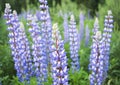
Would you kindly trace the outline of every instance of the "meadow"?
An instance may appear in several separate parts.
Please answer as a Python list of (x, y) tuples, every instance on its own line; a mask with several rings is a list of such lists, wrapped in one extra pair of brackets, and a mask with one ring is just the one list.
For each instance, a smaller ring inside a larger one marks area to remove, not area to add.
[[(30, 0), (26, 0), (26, 5), (20, 9), (21, 12), (14, 11), (13, 2), (4, 2), (4, 11), (1, 10), (0, 25), (0, 85), (120, 85), (120, 26), (120, 22), (119, 24), (120, 19), (119, 15), (120, 11), (120, 0), (105, 0), (103, 5), (98, 3), (98, 10), (91, 13), (91, 9), (87, 7), (82, 4), (78, 5), (75, 1), (78, 0), (69, 1), (71, 0), (64, 0), (59, 4), (55, 6), (50, 7), (50, 1), (47, 6), (47, 0), (40, 0), (36, 1), (37, 3), (29, 4)], [(53, 1), (53, 5), (55, 5), (55, 1)]]

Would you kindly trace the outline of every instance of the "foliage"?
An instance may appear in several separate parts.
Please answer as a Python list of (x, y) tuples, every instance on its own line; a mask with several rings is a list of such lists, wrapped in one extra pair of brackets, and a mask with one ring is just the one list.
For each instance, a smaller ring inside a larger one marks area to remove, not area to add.
[(81, 4), (83, 4), (89, 11), (90, 9), (90, 14), (93, 18), (96, 14), (96, 13), (99, 9), (98, 10), (99, 4), (103, 5), (105, 2), (105, 0), (81, 0), (83, 1), (79, 0), (70, 0), (76, 2), (77, 6), (81, 8)]
[(79, 72), (75, 72), (73, 76), (73, 73), (71, 69), (69, 72), (69, 79), (70, 85), (89, 85), (89, 76), (87, 72), (83, 70), (83, 68), (82, 66)]
[[(104, 16), (105, 16), (107, 10), (112, 10), (113, 16), (114, 17), (114, 29), (120, 30), (120, 23), (119, 23), (120, 22), (120, 17), (119, 17), (120, 11), (119, 11), (120, 10), (120, 0), (106, 0), (106, 4), (105, 5), (99, 5), (99, 16), (100, 16), (100, 21), (103, 22)], [(102, 25), (100, 25), (101, 27)], [(101, 23), (101, 24), (103, 24)], [(103, 28), (103, 27), (102, 28)]]
[(6, 45), (0, 45), (0, 82), (1, 80), (4, 85), (7, 84), (11, 83), (10, 82), (10, 79), (12, 79), (12, 76), (16, 74), (15, 70), (14, 69), (14, 64), (10, 55), (10, 50), (8, 46)]
[[(105, 81), (104, 85), (119, 85), (120, 83), (120, 48), (119, 50), (120, 44), (120, 33), (118, 30), (120, 26), (119, 23), (119, 12), (120, 8), (119, 6), (120, 0), (106, 0), (106, 4), (103, 5), (99, 5), (99, 10), (98, 15), (100, 22), (99, 21), (100, 26), (100, 30), (103, 30), (104, 26), (103, 27), (104, 19), (104, 15), (108, 14), (107, 13), (106, 11), (109, 9), (112, 9), (113, 14), (115, 23), (114, 24), (114, 29), (111, 45), (110, 59), (110, 63), (109, 67), (108, 76), (106, 80)], [(25, 82), (23, 83), (19, 82), (17, 77), (16, 76), (16, 72), (14, 69), (14, 65), (11, 54), (10, 53), (10, 49), (8, 43), (8, 39), (7, 35), (8, 33), (6, 30), (5, 20), (1, 17), (0, 20), (0, 81), (1, 81), (3, 85), (24, 85), (25, 83)], [(88, 47), (85, 47), (84, 45), (84, 41), (81, 41), (81, 48), (79, 51), (80, 61), (80, 65), (81, 69), (80, 71), (73, 74), (71, 70), (70, 70), (69, 74), (70, 78), (69, 79), (69, 83), (72, 85), (89, 85), (89, 74), (88, 69), (90, 50), (91, 42), (91, 38), (90, 38), (90, 42)], [(54, 8), (50, 8), (50, 10), (52, 18), (53, 23), (57, 21), (59, 25), (60, 30), (63, 37), (63, 18), (60, 14), (60, 12), (63, 16), (65, 12), (69, 14), (73, 13), (74, 14), (76, 18), (77, 26), (78, 28), (79, 19), (78, 17), (81, 10), (80, 8), (79, 10), (75, 2), (71, 2), (70, 0), (63, 0), (62, 2), (62, 6), (60, 7), (59, 5)], [(87, 23), (90, 28), (90, 35), (91, 37), (92, 33), (93, 23), (94, 19), (88, 19), (87, 16), (87, 12), (88, 8), (84, 7), (83, 6), (83, 10), (84, 12), (86, 17), (85, 20), (85, 26)], [(67, 55), (68, 61), (68, 68), (70, 68), (70, 62), (71, 62), (70, 58), (69, 47), (69, 43), (65, 43), (65, 50)], [(8, 3), (9, 1), (13, 9), (17, 9), (21, 10), (20, 6), (14, 6), (14, 0), (10, 0), (10, 1), (7, 0)], [(0, 0), (0, 6), (1, 4), (0, 11), (5, 12), (3, 11), (4, 9), (4, 4), (6, 0)], [(36, 85), (37, 81), (36, 82), (36, 78), (31, 78), (30, 84), (32, 85)], [(51, 85), (52, 83), (52, 78), (50, 77), (48, 77), (48, 82), (45, 82), (45, 85)], [(33, 8), (33, 12), (38, 9), (33, 5), (28, 5), (32, 11), (32, 7)], [(35, 1), (29, 2), (27, 2), (23, 1), (24, 4), (29, 3), (32, 4), (32, 3), (36, 3), (36, 0)], [(24, 18), (19, 18), (24, 22), (25, 25), (26, 21)], [(21, 6), (23, 10), (26, 7), (22, 6)], [(18, 3), (16, 4), (22, 4), (17, 1)], [(86, 4), (86, 1), (83, 1), (83, 3), (85, 2)], [(28, 29), (26, 28), (26, 33)], [(36, 6), (38, 5), (36, 4), (35, 4)], [(81, 0), (77, 0), (79, 1)], [(3, 8), (1, 8), (2, 6)], [(28, 26), (24, 26), (26, 27)], [(29, 34), (28, 32), (27, 34)], [(60, 10), (62, 11), (59, 11)]]
[(120, 44), (120, 35), (119, 37), (120, 33), (120, 32), (116, 31), (115, 31), (112, 38), (111, 48), (111, 52), (110, 56), (111, 54), (110, 59), (110, 63), (109, 67), (110, 65), (108, 73), (108, 78), (106, 79), (106, 83), (109, 83), (109, 85), (119, 85), (120, 83), (120, 48), (119, 50)]
[(8, 32), (6, 30), (6, 26), (5, 21), (2, 16), (0, 19), (0, 31), (1, 29), (0, 34), (0, 44), (2, 45), (7, 43), (8, 35), (7, 37)]

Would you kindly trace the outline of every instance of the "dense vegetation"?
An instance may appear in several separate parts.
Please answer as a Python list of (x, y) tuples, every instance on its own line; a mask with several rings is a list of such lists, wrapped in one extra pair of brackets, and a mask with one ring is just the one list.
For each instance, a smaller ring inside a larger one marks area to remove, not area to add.
[[(55, 0), (57, 1), (52, 0), (48, 0), (48, 1), (50, 8), (49, 8), (51, 19), (53, 25), (56, 21), (58, 23), (58, 27), (63, 40), (65, 38), (64, 35), (65, 16), (67, 15), (68, 21), (70, 21), (70, 15), (74, 13), (76, 24), (77, 29), (78, 31), (80, 27), (80, 21), (79, 16), (80, 18), (80, 13), (81, 11), (84, 15), (84, 19), (83, 29), (85, 31), (79, 30), (83, 33), (81, 33), (83, 38), (81, 39), (80, 40), (80, 46), (78, 54), (80, 59), (80, 70), (73, 75), (72, 70), (69, 71), (69, 78), (68, 83), (69, 81), (71, 85), (89, 85), (89, 80), (90, 72), (88, 68), (91, 51), (91, 47), (93, 42), (92, 39), (93, 34), (94, 22), (97, 15), (99, 22), (99, 29), (103, 34), (104, 26), (104, 20), (108, 10), (112, 10), (113, 15), (114, 25), (111, 41), (110, 52), (109, 68), (106, 80), (105, 80), (103, 85), (119, 85), (120, 83), (120, 48), (119, 50), (120, 44), (120, 31), (119, 33), (120, 27), (120, 19), (119, 15), (120, 11), (120, 0), (105, 0), (107, 1), (101, 0), (83, 0), (83, 2), (79, 0)], [(25, 83), (26, 82), (21, 83), (16, 75), (17, 73), (14, 66), (13, 56), (11, 56), (11, 51), (10, 46), (8, 42), (9, 42), (7, 27), (5, 18), (3, 17), (5, 8), (5, 3), (10, 3), (12, 9), (14, 9), (18, 12), (18, 16), (19, 20), (23, 22), (25, 29), (25, 31), (30, 42), (30, 45), (32, 45), (32, 39), (29, 31), (29, 27), (27, 24), (26, 17), (29, 12), (33, 14), (40, 11), (39, 9), (39, 5), (38, 0), (17, 0), (19, 1), (13, 0), (9, 0), (11, 1), (5, 0), (0, 0), (0, 17), (1, 15), (0, 22), (0, 84), (5, 85), (24, 85)], [(71, 55), (69, 47), (70, 47), (69, 42), (66, 42), (64, 46), (65, 50), (68, 60), (68, 68), (72, 67), (71, 66), (71, 62), (70, 55)], [(85, 28), (88, 27), (90, 33), (88, 42), (90, 43), (85, 44), (86, 42), (86, 35)], [(34, 76), (30, 81), (30, 85), (35, 85), (37, 84), (36, 79)], [(45, 85), (51, 85), (52, 81), (52, 77), (48, 77), (48, 82), (45, 82)]]

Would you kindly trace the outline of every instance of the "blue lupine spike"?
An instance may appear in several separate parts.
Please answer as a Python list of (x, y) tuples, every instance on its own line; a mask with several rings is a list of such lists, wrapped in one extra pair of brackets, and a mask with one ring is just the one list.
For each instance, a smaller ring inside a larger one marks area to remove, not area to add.
[[(30, 51), (29, 42), (26, 36), (23, 24), (22, 23), (18, 21), (18, 17), (16, 12), (12, 11), (15, 13), (13, 13), (16, 20), (15, 19), (16, 24), (18, 24), (19, 25), (17, 35), (18, 33), (17, 41), (18, 45), (18, 49), (20, 58), (21, 59), (17, 61), (20, 62), (21, 62), (21, 67), (23, 68), (23, 72), (22, 70), (23, 74), (21, 80), (22, 81), (23, 81), (27, 80), (29, 83), (30, 78), (32, 75), (32, 62), (30, 54)], [(25, 61), (22, 61), (23, 60)], [(19, 73), (18, 74), (19, 76)]]
[(43, 55), (45, 60), (43, 61), (45, 61), (44, 66), (45, 64), (44, 68), (45, 66), (44, 72), (45, 70), (44, 75), (44, 81), (48, 80), (47, 79), (48, 74), (48, 70), (50, 72), (51, 67), (50, 69), (51, 63), (50, 65), (51, 60), (50, 60), (52, 56), (51, 57), (52, 50), (51, 52), (52, 40), (52, 27), (51, 20), (48, 7), (47, 2), (47, 0), (39, 0), (40, 4), (40, 10), (41, 8), (40, 12), (41, 18), (40, 16), (41, 26), (41, 33), (42, 31), (41, 35), (42, 41), (42, 45), (43, 47), (42, 48), (44, 55)]
[[(17, 75), (20, 81), (25, 81), (26, 79), (29, 83), (29, 79), (31, 75), (31, 66), (33, 66), (29, 63), (31, 63), (31, 59), (30, 62), (28, 62), (30, 58), (29, 46), (27, 45), (26, 40), (26, 38), (23, 31), (21, 33), (22, 28), (21, 30), (19, 19), (18, 21), (18, 17), (16, 11), (13, 11), (13, 13), (10, 12), (12, 12), (9, 4), (6, 4), (5, 12), (4, 16), (7, 21), (6, 22), (8, 26), (9, 35), (8, 33), (8, 35), (10, 39), (9, 38), (9, 42), (12, 52), (12, 54), (15, 65), (14, 64), (16, 71), (17, 69)], [(29, 66), (27, 65), (30, 64)], [(26, 43), (26, 46), (25, 44)]]
[(15, 65), (15, 69), (17, 70), (17, 74), (19, 74), (18, 77), (20, 79), (19, 75), (22, 75), (22, 73), (21, 73), (19, 68), (20, 64), (18, 61), (20, 58), (19, 54), (18, 51), (19, 53), (18, 48), (17, 38), (18, 36), (18, 29), (16, 29), (14, 25), (15, 21), (14, 23), (15, 17), (14, 19), (14, 14), (12, 14), (11, 8), (10, 4), (6, 3), (5, 13), (4, 16), (7, 21), (6, 22), (7, 26), (8, 24), (8, 28), (9, 34), (8, 35), (10, 39), (9, 40), (10, 47), (12, 51), (13, 61), (14, 59)]
[(90, 57), (90, 66), (89, 64), (90, 68), (89, 69), (91, 70), (90, 81), (90, 85), (102, 85), (103, 79), (102, 81), (103, 75), (102, 77), (103, 73), (103, 67), (102, 69), (103, 65), (103, 58), (100, 54), (100, 47), (101, 43), (100, 42), (101, 37), (101, 33), (102, 32), (98, 31), (97, 30), (96, 35), (95, 34), (93, 40), (92, 51)]
[[(71, 65), (73, 67), (71, 67), (74, 73), (74, 71), (79, 71), (80, 67), (79, 63), (78, 52), (79, 49), (78, 44), (78, 35), (76, 27), (76, 23), (74, 19), (74, 17), (72, 14), (71, 16), (69, 28), (69, 35), (70, 49), (70, 56), (72, 60)], [(77, 62), (77, 63), (76, 64), (76, 62)]]
[(61, 39), (60, 33), (58, 29), (57, 23), (53, 25), (53, 43), (54, 41), (53, 45), (52, 50), (53, 48), (53, 52), (52, 55), (53, 53), (52, 62), (52, 71), (53, 85), (68, 85), (68, 75), (67, 62), (67, 58), (64, 48), (64, 44), (62, 40)]
[[(93, 32), (94, 30), (93, 37), (93, 42), (92, 49), (90, 57), (89, 71), (90, 69), (92, 72), (90, 78), (90, 85), (96, 85), (94, 84), (98, 85), (102, 85), (104, 81), (106, 78), (108, 69), (109, 59), (110, 43), (111, 39), (110, 41), (112, 29), (113, 27), (113, 23), (111, 22), (113, 22), (112, 18), (114, 18), (110, 16), (112, 15), (108, 13), (108, 16), (105, 16), (105, 25), (104, 32), (102, 38), (102, 39), (97, 38), (96, 34), (97, 35), (99, 35), (99, 31), (98, 30), (99, 26), (97, 25), (98, 21), (94, 24), (94, 28)], [(109, 21), (110, 19), (110, 23)], [(111, 28), (110, 26), (111, 24)]]
[(104, 72), (104, 76), (103, 74), (104, 77), (102, 78), (106, 79), (107, 75), (108, 67), (109, 67), (109, 63), (110, 49), (110, 44), (112, 35), (110, 34), (112, 34), (113, 24), (113, 19), (112, 12), (110, 11), (108, 11), (108, 15), (106, 16), (105, 17), (105, 21), (104, 30), (103, 37), (102, 42), (103, 40), (102, 44), (102, 48), (104, 48), (103, 53), (102, 51), (101, 55), (104, 56), (104, 68), (103, 66)]
[(43, 79), (43, 74), (42, 69), (44, 69), (40, 67), (42, 67), (43, 64), (44, 66), (44, 63), (42, 59), (44, 59), (44, 57), (42, 55), (43, 51), (42, 53), (42, 47), (41, 34), (40, 29), (37, 22), (37, 17), (35, 17), (29, 14), (27, 18), (28, 20), (28, 26), (30, 27), (29, 31), (31, 34), (33, 44), (32, 45), (32, 53), (33, 57), (34, 67), (35, 71), (34, 69), (35, 72), (34, 73), (37, 78), (38, 84), (39, 85), (40, 85), (44, 82), (42, 81)]
[(98, 19), (96, 18), (94, 25), (93, 33), (93, 37), (92, 37), (93, 39), (92, 43), (93, 43), (91, 48), (92, 50), (91, 49), (90, 59), (89, 70), (91, 71), (90, 80), (90, 85), (102, 85), (103, 81), (103, 58), (100, 54), (102, 50), (101, 47), (102, 43), (101, 45), (101, 32), (97, 29), (99, 29)]

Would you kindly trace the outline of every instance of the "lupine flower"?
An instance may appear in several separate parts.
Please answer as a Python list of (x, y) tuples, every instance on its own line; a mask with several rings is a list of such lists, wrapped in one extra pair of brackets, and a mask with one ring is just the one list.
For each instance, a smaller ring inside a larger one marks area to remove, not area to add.
[(12, 52), (13, 59), (15, 64), (15, 68), (17, 72), (17, 75), (20, 81), (29, 80), (29, 79), (31, 75), (30, 70), (31, 70), (30, 66), (32, 65), (30, 63), (32, 62), (28, 63), (29, 61), (29, 57), (30, 57), (29, 53), (30, 53), (28, 44), (25, 44), (27, 40), (24, 34), (24, 32), (21, 28), (20, 23), (18, 19), (18, 17), (16, 11), (13, 11), (13, 15), (11, 12), (12, 12), (11, 8), (9, 4), (6, 4), (5, 12), (4, 16), (7, 21), (6, 24), (7, 22), (8, 27), (9, 35), (8, 35), (10, 39), (9, 38), (9, 42)]
[(41, 36), (42, 40), (42, 44), (43, 48), (42, 47), (43, 52), (44, 56), (43, 54), (45, 60), (44, 64), (45, 62), (43, 69), (44, 67), (44, 72), (43, 70), (45, 81), (47, 79), (48, 71), (49, 70), (50, 72), (50, 61), (51, 55), (52, 51), (51, 53), (52, 39), (52, 28), (51, 21), (48, 9), (47, 0), (39, 0), (40, 4), (40, 10), (41, 8), (40, 12), (41, 18), (40, 16), (41, 26), (41, 30), (42, 32)]
[(107, 73), (109, 65), (109, 61), (110, 49), (110, 45), (112, 34), (111, 36), (112, 32), (113, 24), (113, 19), (112, 12), (110, 11), (108, 11), (108, 15), (106, 16), (105, 17), (104, 31), (102, 41), (102, 48), (104, 48), (103, 53), (102, 51), (101, 56), (105, 57), (104, 58), (104, 68), (103, 66), (104, 70), (104, 75), (103, 75), (105, 80), (106, 76), (107, 78)]
[(80, 43), (84, 36), (84, 18), (85, 18), (83, 13), (81, 12), (79, 16), (80, 24), (79, 25), (80, 27), (78, 37), (78, 46), (80, 50), (80, 44), (82, 43)]
[(66, 13), (64, 16), (64, 21), (63, 25), (64, 29), (64, 42), (68, 42), (69, 40), (68, 27), (68, 17)]
[(91, 49), (90, 59), (89, 70), (91, 71), (90, 80), (90, 85), (102, 85), (103, 79), (103, 58), (104, 57), (100, 56), (101, 49), (102, 51), (101, 46), (101, 41), (100, 43), (101, 39), (101, 33), (102, 32), (98, 31), (99, 26), (98, 23), (98, 19), (96, 18), (94, 25), (93, 35), (92, 39), (93, 37), (92, 51)]
[(70, 49), (70, 56), (72, 60), (71, 64), (73, 72), (75, 71), (79, 71), (80, 68), (79, 61), (78, 55), (79, 57), (78, 52), (79, 49), (78, 44), (78, 35), (76, 27), (76, 23), (73, 15), (71, 15), (69, 29), (69, 35)]
[(68, 74), (67, 63), (67, 59), (66, 54), (64, 48), (64, 43), (61, 39), (60, 32), (59, 32), (57, 24), (54, 24), (53, 27), (53, 40), (54, 44), (52, 48), (53, 48), (53, 52), (52, 63), (52, 73), (53, 81), (53, 85), (68, 85)]
[(91, 70), (90, 81), (90, 85), (102, 85), (103, 80), (102, 82), (103, 67), (103, 62), (101, 57), (100, 56), (100, 46), (101, 32), (99, 31), (97, 31), (95, 37), (94, 35), (93, 40), (92, 51), (90, 57), (91, 57), (90, 60), (90, 68), (89, 69)]
[(15, 69), (17, 70), (17, 75), (20, 80), (22, 78), (20, 78), (22, 75), (23, 74), (19, 71), (21, 71), (19, 65), (20, 67), (20, 63), (18, 61), (20, 58), (19, 54), (18, 51), (19, 53), (18, 48), (18, 43), (17, 39), (18, 35), (18, 29), (16, 29), (20, 26), (14, 22), (16, 21), (12, 13), (11, 7), (10, 4), (7, 3), (6, 5), (5, 12), (4, 16), (7, 21), (6, 22), (6, 23), (8, 26), (9, 35), (8, 33), (10, 47), (12, 51), (12, 54), (15, 65)]
[(32, 58), (30, 54), (30, 49), (29, 42), (25, 33), (25, 31), (24, 26), (22, 22), (20, 22), (20, 27), (18, 31), (19, 36), (18, 39), (19, 51), (19, 55), (21, 59), (19, 62), (21, 62), (21, 63), (23, 67), (24, 76), (23, 77), (23, 81), (26, 80), (29, 82), (30, 81), (30, 77), (34, 76), (33, 75), (33, 63)]
[(85, 46), (88, 46), (90, 37), (90, 31), (88, 25), (86, 26), (85, 35)]
[(43, 69), (42, 66), (43, 66), (45, 61), (43, 60), (45, 60), (43, 55), (42, 57), (42, 55), (43, 51), (42, 53), (42, 48), (41, 35), (40, 37), (41, 34), (40, 29), (37, 22), (37, 18), (36, 17), (29, 14), (27, 17), (28, 21), (28, 26), (30, 27), (29, 31), (31, 34), (33, 44), (32, 45), (32, 51), (34, 66), (35, 71), (34, 74), (36, 75), (38, 82), (39, 85), (41, 85), (43, 82), (43, 74), (44, 74), (42, 70)]

